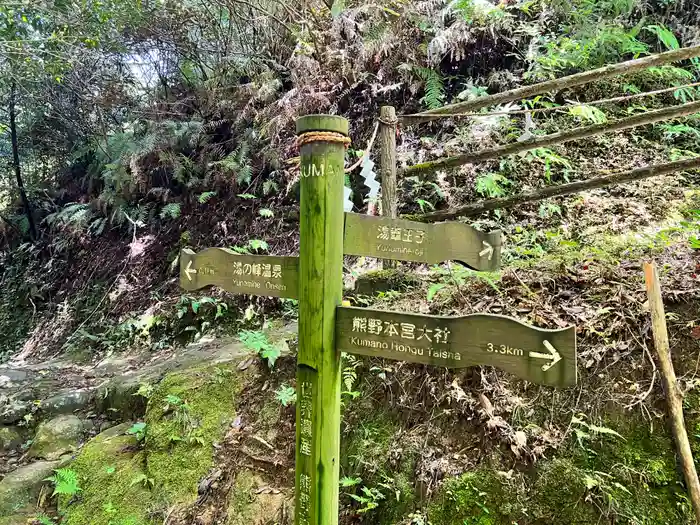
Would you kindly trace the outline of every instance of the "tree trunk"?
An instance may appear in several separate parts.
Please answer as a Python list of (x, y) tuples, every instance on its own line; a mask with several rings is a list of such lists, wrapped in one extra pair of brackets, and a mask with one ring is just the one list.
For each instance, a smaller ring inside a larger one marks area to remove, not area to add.
[(36, 240), (37, 234), (30, 203), (26, 193), (21, 173), (17, 134), (16, 119), (16, 83), (12, 81), (9, 106), (11, 140), (12, 146), (13, 160), (15, 175), (20, 195), (26, 215), (28, 219), (29, 229), (30, 236), (32, 240)]

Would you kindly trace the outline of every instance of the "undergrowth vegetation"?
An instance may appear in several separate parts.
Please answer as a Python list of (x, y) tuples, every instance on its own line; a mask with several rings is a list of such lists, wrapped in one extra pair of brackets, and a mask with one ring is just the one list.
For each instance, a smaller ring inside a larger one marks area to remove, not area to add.
[[(351, 122), (350, 164), (364, 154), (382, 104), (394, 104), (399, 114), (413, 113), (629, 59), (697, 44), (699, 9), (693, 2), (626, 0), (459, 0), (308, 2), (135, 2), (111, 0), (97, 3), (62, 2), (0, 5), (0, 99), (17, 122), (0, 122), (0, 220), (0, 330), (4, 336), (0, 359), (42, 360), (59, 355), (89, 364), (123, 349), (164, 355), (180, 345), (227, 333), (264, 364), (257, 371), (255, 388), (239, 383), (236, 369), (217, 367), (171, 374), (160, 385), (143, 385), (136, 396), (148, 407), (140, 421), (88, 445), (69, 469), (58, 469), (49, 481), (69, 524), (132, 524), (168, 520), (163, 501), (172, 497), (190, 513), (207, 499), (197, 494), (198, 483), (221, 467), (228, 477), (234, 466), (274, 472), (260, 487), (240, 476), (249, 493), (229, 505), (243, 508), (274, 484), (288, 487), (296, 397), (294, 372), (285, 347), (260, 330), (272, 318), (295, 321), (297, 301), (231, 295), (215, 289), (183, 294), (178, 285), (179, 250), (221, 246), (242, 254), (298, 254), (299, 159), (295, 141), (294, 119), (308, 113), (341, 114)], [(346, 258), (347, 282), (364, 280), (369, 289), (344, 294), (351, 303), (438, 315), (507, 314), (539, 326), (578, 326), (583, 389), (558, 393), (514, 382), (487, 368), (450, 372), (343, 355), (342, 523), (421, 525), (586, 524), (602, 521), (639, 525), (685, 524), (691, 516), (654, 391), (649, 377), (639, 261), (650, 256), (660, 258), (670, 300), (697, 300), (700, 206), (696, 171), (481, 214), (468, 222), (479, 229), (504, 231), (503, 270), (485, 274), (452, 262), (428, 267), (408, 264), (369, 276), (370, 261)], [(700, 60), (693, 59), (498, 106), (475, 117), (456, 117), (398, 129), (398, 166), (478, 151), (582, 126), (599, 124), (699, 98)], [(418, 214), (583, 179), (589, 175), (700, 156), (700, 114), (421, 176), (399, 177), (399, 214)], [(682, 362), (693, 369), (698, 313), (690, 310), (668, 318), (682, 341)], [(355, 213), (372, 208), (361, 176), (349, 172)], [(698, 424), (697, 380), (686, 382), (692, 427)], [(596, 100), (669, 88), (664, 94), (603, 103)], [(231, 399), (245, 393), (241, 418), (232, 412)], [(19, 167), (13, 161), (13, 133), (18, 139)], [(223, 435), (236, 437), (224, 448), (217, 442)], [(272, 459), (250, 451), (251, 441)], [(378, 162), (377, 146), (368, 155)]]

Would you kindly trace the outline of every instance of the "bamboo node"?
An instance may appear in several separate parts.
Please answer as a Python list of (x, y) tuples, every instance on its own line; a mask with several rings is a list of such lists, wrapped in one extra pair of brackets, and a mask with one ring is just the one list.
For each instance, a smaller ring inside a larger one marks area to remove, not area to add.
[(297, 137), (296, 142), (297, 148), (301, 148), (303, 145), (316, 142), (342, 143), (347, 149), (351, 143), (351, 139), (340, 133), (324, 131), (325, 132), (315, 131), (303, 133)]

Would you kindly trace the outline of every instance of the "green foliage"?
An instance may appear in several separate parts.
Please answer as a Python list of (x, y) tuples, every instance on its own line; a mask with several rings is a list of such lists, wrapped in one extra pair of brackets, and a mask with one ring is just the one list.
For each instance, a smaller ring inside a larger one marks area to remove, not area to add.
[(149, 477), (144, 473), (139, 473), (131, 480), (130, 484), (131, 486), (139, 484), (146, 488), (153, 488), (155, 483), (154, 479)]
[(174, 202), (166, 205), (161, 209), (160, 214), (160, 219), (165, 219), (169, 218), (174, 220), (179, 218), (181, 214), (181, 204)]
[(222, 160), (210, 163), (210, 166), (222, 168), (225, 173), (232, 174), (239, 185), (250, 184), (252, 179), (253, 171), (250, 155), (250, 145), (247, 140), (242, 140), (236, 149), (228, 155)]
[(282, 384), (275, 392), (275, 397), (277, 401), (285, 407), (296, 403), (297, 397), (295, 388), (287, 385)]
[(658, 39), (663, 45), (667, 50), (675, 50), (680, 48), (680, 45), (675, 35), (666, 27), (662, 25), (648, 25), (644, 29), (656, 35)]
[(82, 490), (79, 486), (78, 482), (77, 473), (69, 468), (60, 468), (54, 470), (54, 475), (46, 478), (45, 481), (50, 481), (54, 486), (52, 497), (57, 495), (62, 496), (73, 496)]
[(262, 359), (266, 359), (270, 368), (273, 368), (276, 361), (281, 354), (280, 348), (270, 342), (265, 334), (261, 331), (245, 330), (239, 334), (239, 338), (244, 345), (249, 349), (254, 351), (259, 354)]
[(412, 66), (412, 70), (424, 83), (424, 95), (420, 101), (429, 109), (435, 109), (440, 107), (444, 104), (446, 96), (446, 92), (444, 83), (444, 79), (440, 73), (434, 69), (416, 66)]
[(267, 241), (256, 239), (252, 239), (248, 241), (248, 247), (254, 252), (263, 251), (267, 251), (269, 248)]
[(563, 179), (568, 182), (569, 178), (569, 174), (573, 169), (573, 168), (569, 160), (548, 148), (541, 147), (528, 151), (525, 158), (530, 162), (536, 162), (544, 165), (544, 169), (545, 179), (549, 184), (552, 180), (553, 170), (556, 166), (562, 170)]
[(275, 192), (279, 191), (278, 183), (271, 179), (266, 179), (268, 180), (265, 180), (262, 187), (263, 195), (267, 196)]
[(274, 217), (274, 215), (273, 211), (268, 208), (262, 208), (258, 210), (258, 214), (262, 217), (266, 218), (270, 218)]
[(129, 435), (134, 435), (138, 441), (142, 441), (145, 439), (147, 430), (147, 424), (144, 422), (136, 422), (125, 432)]
[(201, 204), (206, 204), (209, 200), (217, 195), (217, 191), (208, 191), (201, 193), (198, 198), (198, 202)]
[(38, 525), (55, 525), (56, 522), (50, 517), (44, 514), (40, 514), (33, 518), (40, 524)]
[(580, 105), (576, 106), (569, 107), (569, 113), (585, 121), (595, 124), (601, 124), (607, 122), (607, 118), (601, 110), (593, 106), (585, 105)]
[(490, 198), (501, 197), (506, 195), (506, 186), (512, 185), (512, 182), (506, 177), (498, 173), (486, 173), (488, 174), (479, 175), (476, 180), (476, 191), (481, 194)]
[(340, 396), (345, 395), (353, 399), (354, 399), (360, 396), (360, 392), (355, 390), (358, 377), (358, 370), (361, 364), (361, 360), (356, 356), (350, 354), (342, 353), (342, 359), (343, 363), (342, 372), (343, 389)]
[(592, 424), (587, 422), (585, 414), (580, 414), (572, 417), (571, 423), (578, 442), (580, 446), (585, 448), (587, 440), (596, 439), (605, 436), (610, 436), (622, 439), (624, 439), (619, 433), (609, 428)]

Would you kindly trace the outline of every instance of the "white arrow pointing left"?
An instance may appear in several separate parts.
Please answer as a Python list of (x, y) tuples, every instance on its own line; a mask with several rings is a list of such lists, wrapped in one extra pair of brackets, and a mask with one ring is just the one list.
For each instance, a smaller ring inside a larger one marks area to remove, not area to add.
[(488, 261), (492, 260), (492, 258), (494, 250), (493, 246), (491, 245), (486, 241), (482, 241), (484, 248), (483, 250), (479, 252), (479, 256), (482, 257), (486, 255), (488, 255)]
[(559, 353), (551, 343), (544, 339), (543, 344), (549, 353), (529, 352), (529, 358), (546, 359), (551, 362), (545, 364), (541, 367), (543, 372), (546, 372), (562, 359)]
[(185, 270), (185, 273), (189, 281), (193, 281), (191, 275), (196, 274), (197, 274), (197, 270), (192, 268), (192, 264), (193, 264), (192, 260), (190, 260)]

